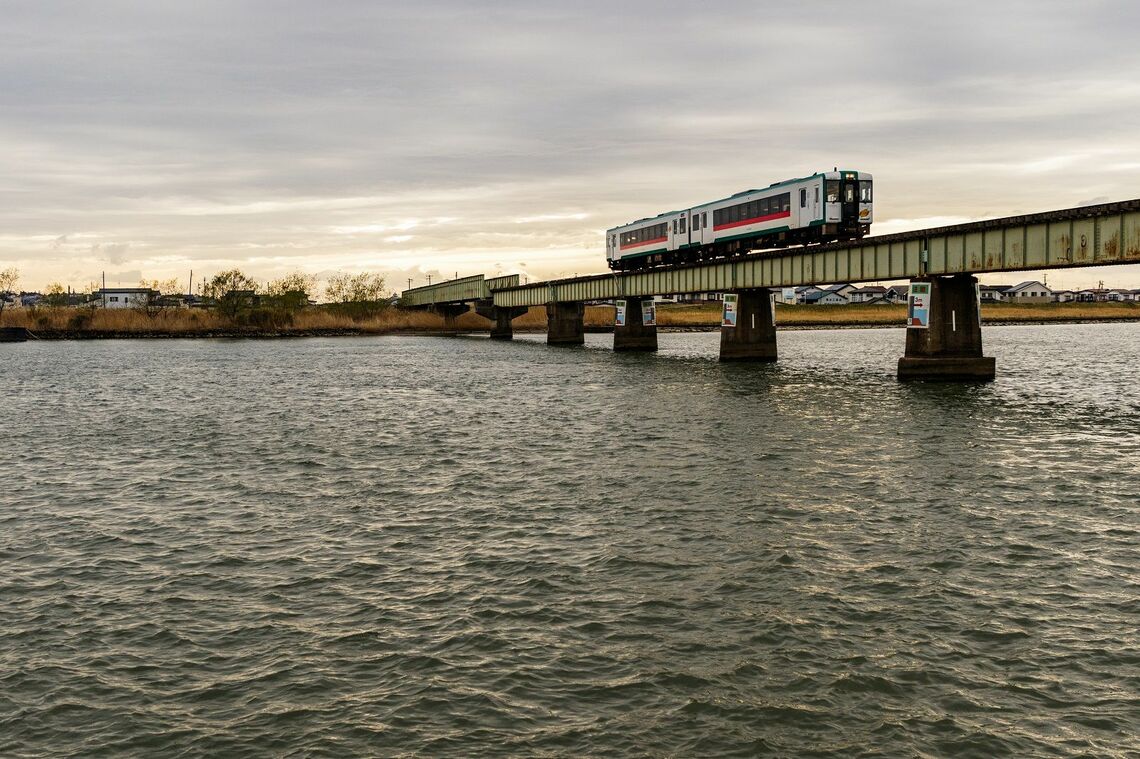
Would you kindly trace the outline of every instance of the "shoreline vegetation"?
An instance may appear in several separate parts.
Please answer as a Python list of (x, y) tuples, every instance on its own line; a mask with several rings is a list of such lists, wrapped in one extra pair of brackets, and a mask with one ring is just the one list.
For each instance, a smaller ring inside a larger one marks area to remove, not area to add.
[[(472, 312), (461, 315), (449, 326), (440, 314), (390, 308), (362, 318), (317, 305), (295, 313), (287, 324), (240, 326), (215, 311), (196, 309), (168, 309), (153, 315), (131, 309), (89, 309), (59, 308), (7, 309), (0, 314), (0, 327), (24, 327), (39, 339), (179, 338), (340, 336), (398, 334), (451, 334), (489, 331), (490, 322)], [(1115, 302), (1099, 303), (1071, 303), (1020, 304), (998, 303), (982, 305), (982, 320), (986, 325), (1129, 321), (1140, 321), (1140, 303)], [(902, 327), (905, 321), (906, 305), (850, 305), (832, 306), (777, 305), (778, 328)], [(657, 305), (657, 323), (661, 331), (718, 329), (722, 310), (719, 303)], [(613, 306), (587, 306), (584, 320), (587, 331), (612, 331), (614, 315)], [(545, 307), (535, 307), (513, 321), (515, 332), (544, 332), (546, 328)]]

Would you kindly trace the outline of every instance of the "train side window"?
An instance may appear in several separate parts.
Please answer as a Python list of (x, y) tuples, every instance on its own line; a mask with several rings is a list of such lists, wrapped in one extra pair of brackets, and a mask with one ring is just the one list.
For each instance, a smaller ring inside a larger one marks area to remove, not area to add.
[(701, 224), (702, 228), (707, 228), (708, 224), (707, 219), (707, 212), (701, 212)]
[(691, 228), (694, 232), (700, 229), (700, 218), (699, 214), (693, 214), (691, 222)]
[(679, 219), (680, 229), (680, 233), (683, 234), (687, 233), (686, 217), (682, 217)]
[(820, 189), (818, 185), (814, 187), (814, 202), (818, 205), (820, 198)]
[(832, 203), (839, 202), (839, 180), (827, 180), (825, 183), (825, 193), (828, 203)]
[(800, 188), (800, 208), (806, 208), (807, 202), (807, 192), (806, 188)]

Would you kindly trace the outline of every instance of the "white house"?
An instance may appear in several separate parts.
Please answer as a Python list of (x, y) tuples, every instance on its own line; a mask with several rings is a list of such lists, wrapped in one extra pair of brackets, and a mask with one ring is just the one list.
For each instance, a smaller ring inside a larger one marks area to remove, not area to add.
[(1007, 299), (1007, 294), (1011, 287), (1007, 285), (979, 285), (980, 300), (984, 302), (999, 302)]
[(1050, 302), (1054, 301), (1053, 292), (1049, 287), (1038, 281), (1030, 281), (1020, 283), (1008, 289), (1004, 294), (1004, 299), (1015, 302)]
[(805, 303), (812, 305), (847, 305), (850, 301), (846, 296), (835, 290), (823, 290), (811, 294), (805, 299)]
[(822, 288), (812, 285), (808, 285), (795, 288), (796, 298), (796, 302), (802, 304), (813, 302), (814, 298), (818, 297), (818, 294), (823, 292)]
[(881, 286), (866, 286), (868, 287), (857, 288), (850, 292), (848, 296), (851, 303), (862, 303), (877, 300), (883, 301), (886, 297), (887, 289)]
[(95, 291), (93, 303), (98, 307), (115, 308), (133, 308), (145, 305), (149, 298), (157, 297), (160, 293), (149, 288), (102, 288)]
[(854, 285), (847, 283), (842, 283), (838, 284), (833, 284), (825, 289), (831, 292), (843, 296), (845, 302), (851, 302), (851, 294), (858, 289)]

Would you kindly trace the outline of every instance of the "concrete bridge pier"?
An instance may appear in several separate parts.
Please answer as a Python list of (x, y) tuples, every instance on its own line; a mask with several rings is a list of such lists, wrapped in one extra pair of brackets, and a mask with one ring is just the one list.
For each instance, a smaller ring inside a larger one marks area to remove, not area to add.
[(928, 309), (928, 326), (923, 328), (913, 325), (915, 312), (909, 312), (905, 354), (898, 362), (898, 379), (903, 380), (923, 379), (927, 380), (976, 381), (989, 381), (995, 378), (995, 359), (982, 355), (981, 319), (976, 277), (966, 274), (949, 276), (934, 276), (912, 280), (912, 284), (929, 283), (930, 287), (925, 304)]
[(432, 311), (443, 316), (446, 328), (454, 328), (456, 319), (463, 314), (468, 312), (470, 309), (469, 305), (465, 303), (459, 303), (457, 304), (438, 304), (431, 307)]
[(585, 307), (583, 302), (548, 302), (546, 305), (548, 325), (547, 338), (548, 345), (584, 345), (584, 315)]
[(490, 333), (490, 339), (499, 340), (513, 340), (512, 320), (530, 310), (526, 307), (496, 307), (490, 299), (476, 302), (475, 310), (477, 314), (492, 321)]
[[(624, 325), (620, 325), (615, 322), (613, 351), (617, 352), (622, 351), (632, 351), (650, 352), (658, 350), (657, 330), (652, 297), (642, 298), (624, 298)], [(646, 315), (650, 316), (649, 323), (645, 320)], [(646, 314), (647, 306), (652, 309)]]
[(777, 356), (774, 296), (766, 289), (751, 289), (725, 294), (737, 296), (734, 307), (730, 300), (723, 308), (734, 310), (735, 326), (725, 326), (731, 314), (726, 313), (721, 329), (720, 361), (749, 362), (776, 362)]

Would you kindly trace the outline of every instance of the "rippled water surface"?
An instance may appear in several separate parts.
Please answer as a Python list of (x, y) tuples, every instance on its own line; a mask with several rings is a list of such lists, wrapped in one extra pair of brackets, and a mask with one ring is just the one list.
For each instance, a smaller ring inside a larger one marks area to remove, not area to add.
[(658, 356), (612, 354), (607, 335), (589, 335), (586, 349), (547, 348), (539, 335), (504, 344), (476, 338), (353, 338), (264, 341), (109, 341), (0, 344), (0, 419), (0, 756), (461, 756), (1140, 757), (1140, 324), (987, 328), (987, 353), (998, 357), (998, 380), (986, 385), (897, 384), (892, 373), (905, 338), (901, 330), (782, 332), (777, 366), (719, 365), (716, 334), (663, 334)]

